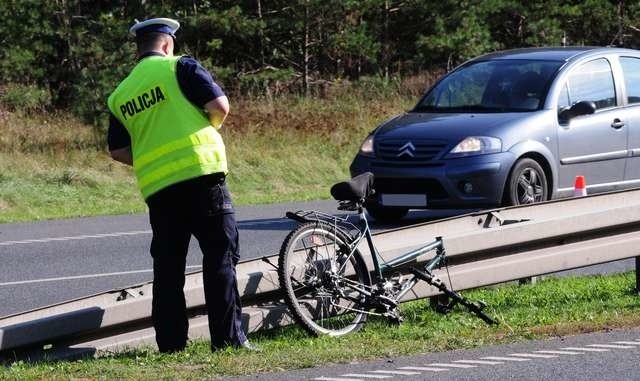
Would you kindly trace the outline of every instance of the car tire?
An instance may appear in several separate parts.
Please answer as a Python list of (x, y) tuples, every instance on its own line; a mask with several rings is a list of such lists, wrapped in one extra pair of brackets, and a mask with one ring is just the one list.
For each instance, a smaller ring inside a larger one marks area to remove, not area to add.
[(408, 208), (388, 207), (383, 207), (378, 205), (374, 206), (366, 206), (367, 213), (372, 217), (378, 222), (383, 223), (391, 223), (399, 221), (406, 216), (409, 210)]
[(534, 160), (529, 158), (524, 158), (517, 161), (513, 167), (508, 178), (504, 192), (503, 203), (504, 206), (511, 206), (529, 204), (548, 200), (548, 182), (544, 171), (540, 164)]

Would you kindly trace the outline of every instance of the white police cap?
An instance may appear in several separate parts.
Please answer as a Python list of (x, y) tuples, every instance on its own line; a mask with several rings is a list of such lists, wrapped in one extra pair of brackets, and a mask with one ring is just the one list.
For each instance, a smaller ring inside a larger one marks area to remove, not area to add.
[(163, 33), (168, 34), (175, 38), (175, 33), (180, 26), (179, 22), (175, 20), (168, 18), (154, 18), (139, 22), (135, 19), (136, 23), (129, 29), (129, 34), (135, 37), (140, 36), (144, 34), (154, 32), (159, 33)]

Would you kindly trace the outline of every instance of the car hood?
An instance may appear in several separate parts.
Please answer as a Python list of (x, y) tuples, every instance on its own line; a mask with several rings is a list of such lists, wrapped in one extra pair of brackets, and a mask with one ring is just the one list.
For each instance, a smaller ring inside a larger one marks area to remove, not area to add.
[(526, 118), (533, 113), (471, 113), (467, 114), (433, 113), (405, 113), (394, 118), (381, 125), (376, 132), (376, 138), (394, 139), (399, 138), (421, 138), (448, 141), (458, 141), (468, 136), (495, 136), (500, 134), (496, 131), (502, 125)]

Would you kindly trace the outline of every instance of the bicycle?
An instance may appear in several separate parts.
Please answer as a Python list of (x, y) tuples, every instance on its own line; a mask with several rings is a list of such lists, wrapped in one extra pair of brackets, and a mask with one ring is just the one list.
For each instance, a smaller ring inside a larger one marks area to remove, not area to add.
[[(348, 217), (339, 217), (315, 211), (286, 212), (287, 217), (302, 224), (290, 232), (283, 242), (278, 259), (278, 273), (280, 286), (284, 293), (284, 299), (295, 321), (311, 334), (320, 335), (340, 336), (354, 332), (361, 328), (369, 315), (384, 316), (397, 325), (402, 321), (398, 301), (421, 280), (437, 288), (450, 301), (446, 304), (439, 304), (438, 312), (448, 312), (457, 304), (461, 304), (488, 324), (498, 323), (482, 311), (486, 306), (482, 301), (472, 302), (450, 288), (431, 271), (446, 265), (446, 256), (443, 242), (440, 237), (422, 247), (381, 263), (364, 210), (366, 201), (375, 193), (373, 186), (373, 173), (364, 173), (348, 181), (335, 184), (331, 189), (331, 194), (339, 202), (338, 210), (358, 211), (359, 225), (349, 222)], [(411, 276), (406, 278), (398, 273), (388, 277), (384, 276), (420, 256), (435, 250), (436, 254), (420, 268), (413, 267), (409, 268)], [(370, 271), (358, 248), (363, 239), (368, 244), (374, 269)]]

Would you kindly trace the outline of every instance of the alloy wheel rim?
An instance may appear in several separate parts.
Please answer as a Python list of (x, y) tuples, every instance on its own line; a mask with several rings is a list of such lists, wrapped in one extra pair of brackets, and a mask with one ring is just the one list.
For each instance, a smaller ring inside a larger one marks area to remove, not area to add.
[(517, 185), (515, 189), (515, 195), (519, 205), (526, 204), (530, 204), (544, 200), (544, 187), (541, 174), (536, 169), (528, 167), (521, 171), (517, 181)]

